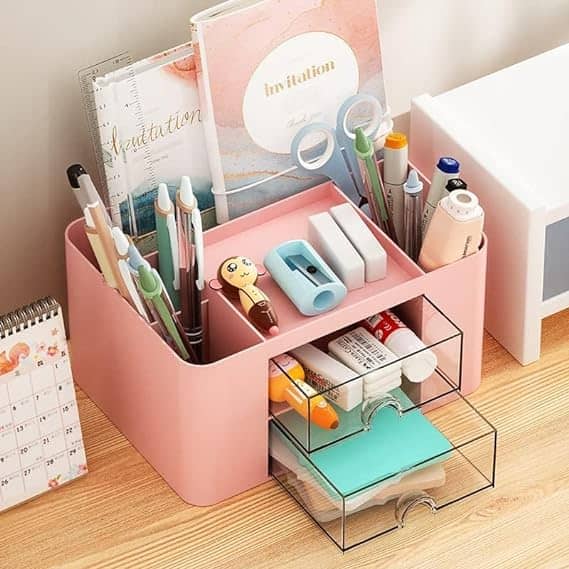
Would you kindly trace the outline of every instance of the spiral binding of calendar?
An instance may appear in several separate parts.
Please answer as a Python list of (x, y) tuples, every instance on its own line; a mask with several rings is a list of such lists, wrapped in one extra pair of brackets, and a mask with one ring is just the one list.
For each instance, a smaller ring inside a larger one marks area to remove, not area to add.
[(35, 324), (53, 317), (59, 315), (60, 305), (53, 297), (45, 297), (4, 315), (0, 316), (0, 340), (10, 335), (14, 334)]

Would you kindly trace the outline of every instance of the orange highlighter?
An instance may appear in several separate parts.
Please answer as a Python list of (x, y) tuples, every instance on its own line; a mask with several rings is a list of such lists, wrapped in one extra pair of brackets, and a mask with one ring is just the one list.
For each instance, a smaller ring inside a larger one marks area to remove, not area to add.
[(305, 381), (305, 373), (303, 368), (296, 359), (287, 354), (283, 354), (274, 358), (269, 362), (269, 399), (273, 402), (286, 402), (297, 412), (307, 420), (324, 429), (336, 429), (340, 423), (334, 408)]

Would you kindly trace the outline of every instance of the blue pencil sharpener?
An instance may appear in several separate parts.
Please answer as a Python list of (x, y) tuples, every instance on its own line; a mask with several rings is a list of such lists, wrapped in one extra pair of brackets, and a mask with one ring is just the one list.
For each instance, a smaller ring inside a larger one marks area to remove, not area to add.
[(292, 240), (284, 243), (276, 247), (267, 254), (264, 260), (264, 265), (273, 278), (301, 313), (307, 316), (314, 316), (333, 309), (340, 304), (347, 294), (347, 290), (345, 286), (309, 243), (304, 240)]

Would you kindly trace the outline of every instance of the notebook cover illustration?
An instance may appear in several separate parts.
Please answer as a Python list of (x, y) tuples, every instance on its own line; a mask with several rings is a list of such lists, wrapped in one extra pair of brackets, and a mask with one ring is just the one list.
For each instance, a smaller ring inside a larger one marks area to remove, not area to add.
[[(154, 204), (158, 183), (167, 183), (173, 200), (182, 175), (189, 175), (203, 216), (205, 229), (215, 224), (209, 167), (200, 107), (193, 50), (190, 44), (186, 44), (95, 79), (95, 98), (112, 221), (133, 237), (143, 237), (155, 231)], [(152, 247), (142, 246), (145, 251)]]
[(375, 95), (385, 108), (385, 98), (376, 5), (376, 0), (358, 0), (356, 10), (353, 0), (267, 0), (248, 2), (234, 0), (198, 14), (191, 20), (204, 121), (214, 188), (218, 222), (224, 222), (313, 186), (320, 180), (296, 170), (290, 155), (290, 146), (295, 134), (306, 124), (320, 121), (335, 127), (339, 108), (347, 98), (357, 93)]

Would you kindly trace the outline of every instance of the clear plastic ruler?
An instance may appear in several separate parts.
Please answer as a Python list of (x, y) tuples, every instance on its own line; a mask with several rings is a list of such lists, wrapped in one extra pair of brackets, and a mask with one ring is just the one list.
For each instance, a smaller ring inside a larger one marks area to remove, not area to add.
[[(109, 124), (105, 124), (111, 119), (106, 118), (100, 119), (106, 116), (102, 109), (98, 109), (95, 94), (98, 88), (95, 82), (96, 79), (114, 71), (121, 69), (127, 78), (129, 99), (126, 104), (132, 110), (139, 131), (143, 131), (145, 124), (145, 113), (138, 93), (135, 65), (129, 52), (126, 51), (82, 69), (78, 73), (78, 77), (91, 140), (95, 155), (97, 167), (106, 205), (109, 206), (109, 191), (105, 169), (105, 165), (110, 159), (104, 148), (109, 146)], [(143, 155), (145, 179), (146, 183), (149, 187), (156, 187), (158, 183), (154, 168), (150, 146), (145, 144), (139, 150)], [(129, 232), (133, 237), (138, 235), (133, 204), (129, 198), (129, 206), (131, 210)]]

